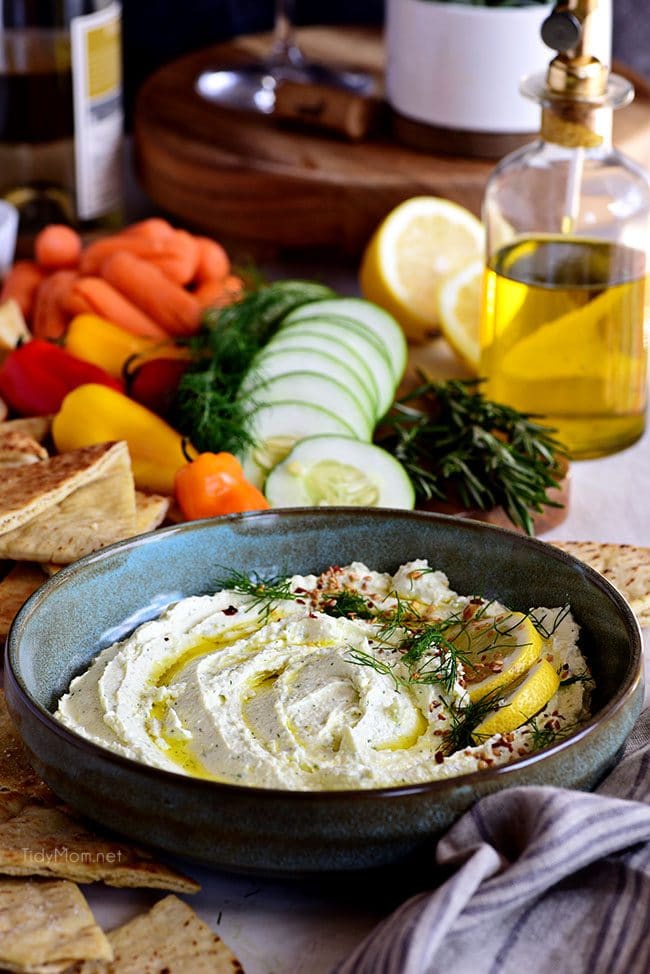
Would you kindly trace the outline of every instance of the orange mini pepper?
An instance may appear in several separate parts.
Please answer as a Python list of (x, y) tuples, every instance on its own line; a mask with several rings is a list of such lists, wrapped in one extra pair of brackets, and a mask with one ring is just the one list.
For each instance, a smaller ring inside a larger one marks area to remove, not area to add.
[(174, 487), (175, 496), (183, 514), (187, 520), (192, 520), (248, 511), (266, 509), (270, 506), (263, 494), (245, 478), (242, 466), (232, 454), (225, 452), (216, 453), (205, 452), (176, 472)]

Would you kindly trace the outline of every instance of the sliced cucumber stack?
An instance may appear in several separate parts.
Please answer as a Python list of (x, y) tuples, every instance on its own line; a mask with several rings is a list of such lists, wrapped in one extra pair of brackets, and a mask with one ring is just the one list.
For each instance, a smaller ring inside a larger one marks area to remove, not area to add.
[(374, 333), (388, 353), (394, 380), (396, 385), (400, 382), (405, 370), (407, 361), (407, 346), (405, 336), (398, 322), (387, 312), (373, 303), (359, 298), (345, 297), (311, 301), (300, 306), (287, 315), (283, 322), (285, 324), (314, 317), (335, 316), (353, 320), (364, 326)]
[(334, 413), (343, 420), (360, 440), (367, 441), (371, 440), (374, 428), (374, 418), (365, 411), (363, 405), (347, 387), (328, 375), (315, 372), (297, 372), (277, 376), (256, 387), (249, 394), (251, 412), (264, 406), (293, 400), (322, 407)]
[(312, 404), (295, 401), (286, 401), (260, 407), (251, 413), (249, 419), (249, 429), (256, 444), (241, 457), (245, 474), (248, 480), (256, 486), (262, 488), (270, 470), (287, 455), (298, 441), (313, 434), (336, 434), (354, 438), (354, 431), (333, 412)]
[(285, 458), (273, 468), (266, 479), (265, 494), (272, 507), (321, 506), (352, 506), (412, 509), (416, 501), (413, 486), (403, 466), (391, 455), (379, 447), (347, 436), (333, 435), (315, 435), (300, 440)]
[(269, 346), (277, 347), (300, 343), (308, 336), (326, 337), (338, 346), (339, 354), (346, 362), (351, 354), (362, 358), (372, 374), (373, 385), (377, 395), (379, 418), (387, 412), (393, 402), (396, 388), (389, 357), (385, 348), (371, 331), (351, 319), (313, 316), (308, 319), (281, 325)]
[(272, 506), (344, 505), (413, 508), (414, 490), (405, 468), (388, 453), (370, 442), (375, 427), (391, 407), (406, 364), (406, 343), (399, 325), (385, 311), (362, 299), (319, 296), (290, 310), (278, 324), (271, 339), (260, 349), (236, 394), (248, 418), (248, 430), (255, 444), (241, 456), (246, 475), (257, 487), (263, 487)]
[(239, 391), (239, 398), (256, 397), (259, 386), (277, 377), (302, 371), (315, 372), (329, 377), (344, 385), (361, 404), (369, 419), (374, 423), (377, 413), (377, 402), (368, 390), (369, 382), (365, 382), (355, 364), (342, 361), (330, 352), (304, 346), (273, 349), (266, 347), (256, 358)]

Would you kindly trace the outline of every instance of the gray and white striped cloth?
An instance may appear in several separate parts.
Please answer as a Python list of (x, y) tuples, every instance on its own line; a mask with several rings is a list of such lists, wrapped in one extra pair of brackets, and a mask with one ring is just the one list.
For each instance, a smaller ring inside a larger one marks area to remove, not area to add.
[(452, 876), (435, 890), (412, 897), (376, 928), (351, 956), (336, 968), (334, 974), (648, 974), (650, 970), (650, 710), (643, 712), (628, 741), (623, 759), (593, 794), (548, 787), (517, 787), (485, 798), (461, 818), (438, 844), (436, 858), (440, 864), (457, 867)]

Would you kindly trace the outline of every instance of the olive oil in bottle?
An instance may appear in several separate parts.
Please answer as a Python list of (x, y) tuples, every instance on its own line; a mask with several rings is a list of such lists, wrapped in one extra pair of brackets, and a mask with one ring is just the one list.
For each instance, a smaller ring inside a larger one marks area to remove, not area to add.
[(3, 0), (0, 9), (0, 195), (19, 209), (21, 237), (28, 238), (49, 222), (64, 222), (86, 229), (117, 225), (121, 217), (121, 158), (123, 122), (121, 80), (120, 4), (114, 0)]
[(646, 370), (647, 352), (645, 342), (649, 305), (644, 253), (617, 243), (559, 235), (523, 237), (499, 250), (487, 264), (481, 338), (482, 351), (481, 372), (487, 376), (486, 395), (527, 412), (542, 414), (574, 457), (596, 456), (623, 448), (643, 433), (647, 382)]
[(650, 255), (650, 174), (612, 145), (612, 111), (629, 103), (634, 94), (632, 86), (593, 55), (600, 32), (611, 16), (611, 0), (558, 0), (541, 28), (542, 40), (557, 53), (545, 73), (522, 80), (521, 92), (541, 104), (540, 138), (501, 160), (487, 182), (483, 208), (486, 236), (486, 276), (480, 338), (481, 350), (480, 374), (486, 378), (486, 394), (493, 399), (540, 417), (540, 422), (555, 429), (571, 458), (597, 457), (622, 449), (640, 437), (645, 427)]

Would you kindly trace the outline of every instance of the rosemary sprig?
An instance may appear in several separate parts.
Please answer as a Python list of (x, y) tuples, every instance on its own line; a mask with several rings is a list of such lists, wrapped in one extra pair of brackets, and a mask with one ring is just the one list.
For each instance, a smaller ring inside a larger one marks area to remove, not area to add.
[(543, 506), (561, 506), (548, 498), (548, 489), (558, 486), (562, 471), (561, 460), (567, 452), (553, 436), (551, 429), (536, 422), (534, 417), (485, 398), (479, 389), (482, 379), (429, 382), (423, 375), (424, 383), (396, 404), (386, 420), (377, 442), (396, 456), (409, 472), (419, 499), (425, 501), (457, 497), (466, 507), (485, 510), (502, 505), (512, 523), (533, 534), (532, 514), (543, 510)]
[(251, 597), (251, 608), (258, 608), (261, 614), (268, 617), (274, 607), (280, 602), (297, 598), (297, 594), (291, 590), (291, 579), (287, 576), (273, 576), (265, 578), (255, 573), (248, 575), (238, 571), (232, 571), (227, 575), (215, 580), (215, 590), (230, 590)]

